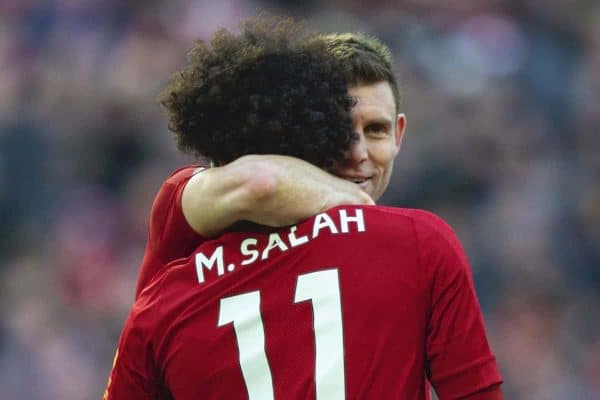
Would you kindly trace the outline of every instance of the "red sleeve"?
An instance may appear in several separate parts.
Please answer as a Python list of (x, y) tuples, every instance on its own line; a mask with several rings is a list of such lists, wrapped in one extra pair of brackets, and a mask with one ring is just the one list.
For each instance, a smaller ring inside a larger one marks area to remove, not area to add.
[(104, 396), (104, 400), (155, 400), (158, 394), (157, 381), (152, 354), (152, 349), (136, 317), (134, 309), (127, 320), (121, 334), (111, 373)]
[(503, 394), (501, 389), (500, 384), (491, 387), (482, 391), (466, 397), (462, 400), (503, 400)]
[(460, 398), (476, 393), (502, 382), (497, 366), (486, 337), (484, 322), (474, 287), (469, 265), (463, 249), (451, 228), (438, 217), (425, 211), (414, 214), (419, 238), (419, 250), (422, 264), (430, 276), (430, 311), (426, 343), (427, 361), (427, 374), (440, 400)]
[(158, 255), (163, 261), (170, 262), (172, 254), (177, 253), (173, 249), (171, 245), (176, 243), (182, 240), (187, 241), (200, 239), (202, 237), (191, 228), (184, 216), (182, 208), (181, 201), (183, 190), (189, 180), (198, 170), (198, 166), (189, 166), (176, 171), (164, 182), (155, 199), (152, 210), (149, 225), (149, 242), (157, 251)]
[(154, 200), (148, 226), (148, 239), (143, 260), (136, 287), (136, 299), (160, 269), (167, 264), (177, 259), (186, 257), (199, 245), (203, 242), (204, 238), (191, 228), (184, 216), (181, 204), (181, 197), (186, 184), (197, 169), (197, 166), (188, 166), (175, 171), (162, 185)]

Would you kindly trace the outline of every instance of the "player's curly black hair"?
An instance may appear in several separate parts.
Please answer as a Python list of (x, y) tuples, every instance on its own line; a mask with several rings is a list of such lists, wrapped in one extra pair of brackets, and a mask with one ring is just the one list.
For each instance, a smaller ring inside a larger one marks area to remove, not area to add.
[(336, 60), (322, 41), (312, 40), (300, 25), (289, 19), (263, 15), (243, 22), (239, 35), (223, 30), (218, 31), (209, 43), (198, 41), (189, 54), (189, 65), (175, 75), (159, 100), (168, 112), (170, 123), (169, 128), (176, 136), (179, 148), (184, 151), (207, 157), (220, 164), (229, 162), (245, 154), (278, 154), (296, 156), (323, 168), (327, 168), (342, 159), (354, 136), (350, 113), (352, 105), (345, 76)]

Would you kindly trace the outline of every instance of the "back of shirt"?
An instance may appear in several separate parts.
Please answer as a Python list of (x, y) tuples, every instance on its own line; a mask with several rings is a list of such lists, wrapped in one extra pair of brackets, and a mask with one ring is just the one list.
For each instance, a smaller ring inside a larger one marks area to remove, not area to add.
[[(380, 207), (340, 207), (319, 215), (297, 226), (273, 232), (230, 233), (201, 245), (186, 263), (171, 266), (142, 293), (125, 328), (119, 349), (124, 367), (112, 374), (115, 381), (126, 381), (125, 375), (146, 375), (145, 398), (159, 398), (163, 391), (178, 400), (205, 399), (427, 399), (426, 374), (442, 390), (443, 396), (465, 395), (500, 381), (485, 335), (479, 309), (464, 257), (447, 236), (452, 233), (430, 215)], [(460, 384), (453, 387), (458, 373)]]

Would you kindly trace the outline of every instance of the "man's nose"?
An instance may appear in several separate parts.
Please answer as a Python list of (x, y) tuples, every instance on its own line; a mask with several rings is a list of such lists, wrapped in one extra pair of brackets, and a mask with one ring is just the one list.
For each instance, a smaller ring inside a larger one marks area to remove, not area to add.
[(352, 142), (350, 147), (347, 153), (347, 160), (356, 163), (360, 163), (364, 161), (368, 158), (368, 152), (366, 142), (364, 136), (361, 132), (356, 132), (356, 137)]

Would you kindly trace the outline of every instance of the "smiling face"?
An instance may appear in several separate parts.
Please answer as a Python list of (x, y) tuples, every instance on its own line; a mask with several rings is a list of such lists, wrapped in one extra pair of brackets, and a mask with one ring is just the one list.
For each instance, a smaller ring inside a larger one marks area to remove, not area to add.
[(352, 111), (352, 120), (353, 128), (358, 137), (346, 154), (344, 161), (335, 166), (332, 170), (334, 174), (351, 181), (355, 182), (376, 201), (380, 198), (388, 186), (393, 167), (395, 157), (399, 151), (406, 124), (406, 118), (404, 114), (397, 114), (394, 97), (390, 85), (386, 80), (378, 83), (354, 86), (349, 89), (349, 94), (357, 101)]

